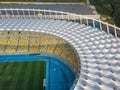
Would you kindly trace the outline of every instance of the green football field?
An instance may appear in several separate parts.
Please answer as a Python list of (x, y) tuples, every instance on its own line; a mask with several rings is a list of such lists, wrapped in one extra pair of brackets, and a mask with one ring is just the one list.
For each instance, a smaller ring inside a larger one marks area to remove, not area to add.
[(46, 62), (44, 61), (28, 61), (26, 62), (0, 62), (0, 90), (43, 90), (46, 88), (43, 88), (43, 79), (45, 78), (46, 74)]

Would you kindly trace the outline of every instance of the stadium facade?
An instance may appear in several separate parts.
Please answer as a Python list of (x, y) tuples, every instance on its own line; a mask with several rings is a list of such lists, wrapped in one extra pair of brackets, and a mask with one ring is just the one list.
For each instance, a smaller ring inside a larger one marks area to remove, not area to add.
[(61, 59), (64, 63), (68, 64), (71, 69), (72, 69), (76, 76), (76, 78), (73, 85), (71, 86), (71, 90), (107, 90), (105, 89), (114, 90), (119, 90), (120, 88), (120, 38), (119, 40), (120, 34), (120, 28), (119, 28), (115, 26), (102, 21), (90, 18), (80, 15), (78, 15), (66, 12), (48, 10), (30, 9), (0, 9), (0, 43), (0, 53), (2, 54), (31, 53), (31, 54), (35, 53), (39, 53), (45, 55), (51, 55), (56, 56), (63, 59)]

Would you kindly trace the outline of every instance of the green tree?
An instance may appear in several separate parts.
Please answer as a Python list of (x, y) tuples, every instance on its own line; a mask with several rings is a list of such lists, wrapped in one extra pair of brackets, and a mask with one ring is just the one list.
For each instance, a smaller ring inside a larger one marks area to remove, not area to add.
[(96, 8), (99, 13), (110, 16), (115, 20), (116, 24), (116, 25), (120, 26), (120, 0), (90, 0), (93, 5), (95, 5)]

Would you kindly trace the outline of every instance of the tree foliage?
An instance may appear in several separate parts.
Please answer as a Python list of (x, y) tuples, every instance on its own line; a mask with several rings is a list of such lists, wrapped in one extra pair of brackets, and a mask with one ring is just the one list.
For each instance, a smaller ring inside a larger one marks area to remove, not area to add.
[(97, 11), (102, 14), (104, 14), (110, 16), (115, 20), (116, 24), (116, 25), (120, 26), (120, 0), (90, 0), (92, 4), (96, 6)]

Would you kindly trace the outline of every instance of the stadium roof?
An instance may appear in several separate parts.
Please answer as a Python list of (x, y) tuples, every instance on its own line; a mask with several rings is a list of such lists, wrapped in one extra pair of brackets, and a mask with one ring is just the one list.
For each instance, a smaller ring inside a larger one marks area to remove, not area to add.
[[(57, 17), (54, 14), (54, 19), (51, 19), (51, 17), (47, 18), (49, 19), (43, 18), (36, 18), (35, 14), (33, 19), (31, 16), (30, 18), (26, 17), (24, 13), (23, 16), (25, 18), (20, 17), (16, 18), (9, 18), (6, 14), (6, 18), (4, 18), (0, 19), (0, 22), (2, 22), (0, 25), (0, 31), (26, 31), (44, 33), (51, 34), (59, 37), (65, 40), (71, 44), (75, 49), (79, 58), (79, 61), (82, 63), (79, 63), (79, 76), (77, 79), (79, 80), (73, 85), (75, 85), (74, 90), (120, 90), (120, 43), (120, 39), (118, 38), (117, 37), (117, 31), (118, 33), (120, 29), (114, 26), (104, 22), (97, 20), (96, 21), (100, 23), (100, 29), (95, 27), (96, 26), (95, 21), (94, 19), (91, 19), (93, 23), (93, 27), (89, 26), (88, 22), (88, 18), (86, 18), (87, 24), (86, 26), (82, 21), (78, 22), (73, 21), (68, 21), (70, 18), (67, 20), (62, 20), (59, 18), (61, 20), (56, 20)], [(110, 34), (112, 29), (110, 28), (112, 27), (114, 28), (113, 32), (114, 31), (116, 37)], [(103, 30), (107, 30), (106, 32)], [(26, 11), (24, 10), (23, 10), (24, 12)]]
[[(98, 29), (87, 26), (77, 23), (58, 20), (52, 20), (52, 21), (48, 19), (26, 19), (23, 18), (19, 19), (1, 19), (0, 21), (5, 22), (0, 25), (0, 31), (30, 31), (46, 33), (54, 35), (64, 39), (68, 41), (76, 50), (80, 58), (81, 66), (81, 71), (79, 75), (78, 81), (74, 89), (75, 90), (108, 90), (120, 90), (120, 86), (119, 88), (120, 82), (120, 61), (119, 63), (120, 57), (120, 41), (119, 39), (114, 37), (110, 34), (108, 34), (103, 31), (98, 30)], [(27, 24), (27, 28), (26, 26)]]

